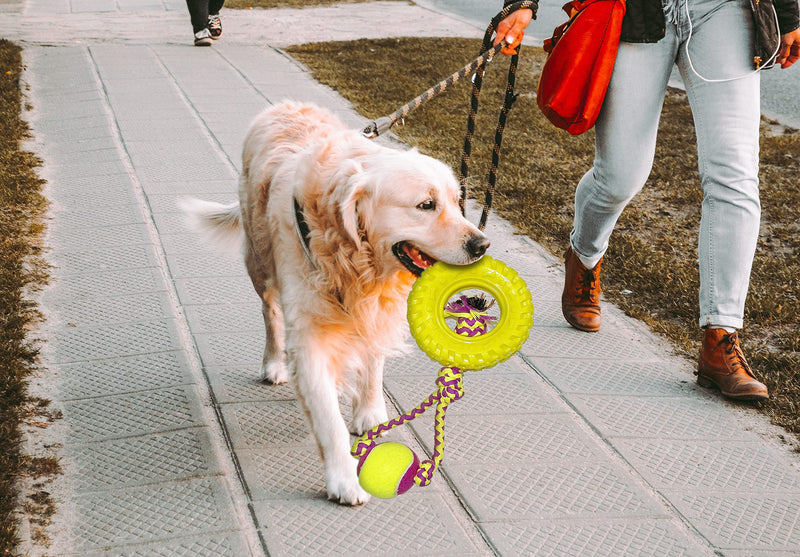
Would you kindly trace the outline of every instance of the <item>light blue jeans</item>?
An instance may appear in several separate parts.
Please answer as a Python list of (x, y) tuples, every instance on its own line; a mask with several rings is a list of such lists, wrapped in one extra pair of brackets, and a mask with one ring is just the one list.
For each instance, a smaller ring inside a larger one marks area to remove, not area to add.
[[(608, 247), (608, 240), (622, 211), (647, 180), (653, 163), (658, 123), (667, 85), (673, 66), (677, 64), (685, 85), (695, 124), (703, 199), (698, 248), (700, 279), (700, 324), (741, 328), (752, 263), (759, 231), (760, 211), (758, 172), (760, 106), (760, 81), (758, 73), (753, 73), (752, 18), (746, 0), (687, 0), (691, 18), (690, 59), (697, 73), (689, 67), (685, 46), (690, 27), (684, 0), (666, 0), (677, 4), (667, 7), (668, 19), (665, 38), (656, 43), (621, 43), (615, 67), (603, 108), (596, 124), (596, 151), (594, 165), (582, 178), (576, 190), (574, 227), (570, 235), (573, 250), (589, 268), (603, 256)], [(686, 129), (686, 140), (690, 141), (691, 130)]]

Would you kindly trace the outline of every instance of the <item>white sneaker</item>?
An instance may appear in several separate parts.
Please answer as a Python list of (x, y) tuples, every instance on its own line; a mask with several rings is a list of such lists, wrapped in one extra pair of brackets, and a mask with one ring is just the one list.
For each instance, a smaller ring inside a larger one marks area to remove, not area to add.
[(213, 40), (211, 34), (207, 28), (205, 28), (194, 34), (194, 46), (209, 46), (213, 44)]

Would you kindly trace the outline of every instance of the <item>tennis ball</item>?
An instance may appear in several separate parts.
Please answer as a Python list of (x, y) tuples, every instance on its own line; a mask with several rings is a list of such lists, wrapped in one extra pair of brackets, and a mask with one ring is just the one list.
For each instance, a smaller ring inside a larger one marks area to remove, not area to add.
[(416, 454), (405, 445), (394, 442), (385, 442), (374, 446), (364, 455), (359, 459), (358, 470), (359, 482), (362, 488), (370, 494), (380, 498), (389, 499), (406, 492), (414, 485), (414, 477), (419, 467), (419, 460)]

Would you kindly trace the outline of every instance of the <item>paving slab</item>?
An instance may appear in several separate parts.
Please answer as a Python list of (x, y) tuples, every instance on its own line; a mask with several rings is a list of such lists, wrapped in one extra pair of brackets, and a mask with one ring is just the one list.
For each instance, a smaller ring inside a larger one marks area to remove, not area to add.
[[(692, 362), (674, 356), (664, 342), (611, 305), (604, 304), (604, 330), (591, 336), (568, 327), (560, 314), (562, 263), (496, 216), (489, 220), (490, 254), (516, 268), (531, 290), (536, 312), (530, 338), (516, 356), (490, 370), (465, 374), (465, 397), (448, 410), (446, 459), (431, 485), (389, 501), (375, 500), (360, 508), (344, 508), (325, 499), (322, 464), (291, 385), (273, 387), (258, 381), (265, 334), (259, 305), (237, 250), (214, 251), (184, 224), (177, 202), (188, 194), (223, 203), (235, 202), (241, 145), (249, 122), (264, 108), (285, 98), (317, 101), (357, 128), (367, 121), (280, 49), (293, 43), (401, 35), (481, 37), (483, 31), (407, 2), (346, 3), (300, 10), (223, 10), (225, 36), (210, 49), (192, 48), (186, 6), (179, 0), (27, 0), (3, 5), (0, 16), (8, 37), (24, 45), (33, 150), (45, 161), (41, 171), (51, 205), (47, 237), (53, 280), (40, 299), (44, 315), (42, 369), (31, 387), (63, 414), (50, 429), (28, 433), (28, 449), (59, 457), (65, 472), (51, 487), (58, 509), (48, 530), (50, 547), (34, 544), (28, 531), (22, 549), (28, 555), (190, 555), (194, 556), (329, 555), (551, 555), (624, 556), (677, 555), (786, 556), (800, 553), (800, 456), (763, 417), (750, 408), (730, 404), (694, 384)], [(438, 366), (415, 348), (407, 356), (387, 362), (384, 396), (390, 416), (412, 409), (433, 391)], [(386, 437), (407, 444), (421, 456), (432, 453), (433, 417), (428, 413)]]

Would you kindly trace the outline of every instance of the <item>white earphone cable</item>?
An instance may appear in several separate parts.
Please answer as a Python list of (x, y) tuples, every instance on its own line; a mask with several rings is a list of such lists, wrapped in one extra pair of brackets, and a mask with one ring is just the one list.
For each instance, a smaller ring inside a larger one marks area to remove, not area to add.
[[(692, 72), (703, 81), (711, 83), (729, 82), (747, 77), (760, 71), (766, 66), (770, 64), (777, 56), (780, 50), (780, 39), (776, 49), (767, 61), (755, 70), (736, 77), (720, 79), (710, 79), (703, 76), (696, 70), (692, 62), (689, 52), (689, 45), (692, 37), (693, 29), (688, 4), (688, 0), (684, 0), (684, 4), (688, 25), (688, 35), (685, 44), (685, 51), (688, 64)], [(772, 8), (776, 23), (776, 30), (778, 27), (778, 20), (777, 13), (773, 5)]]

